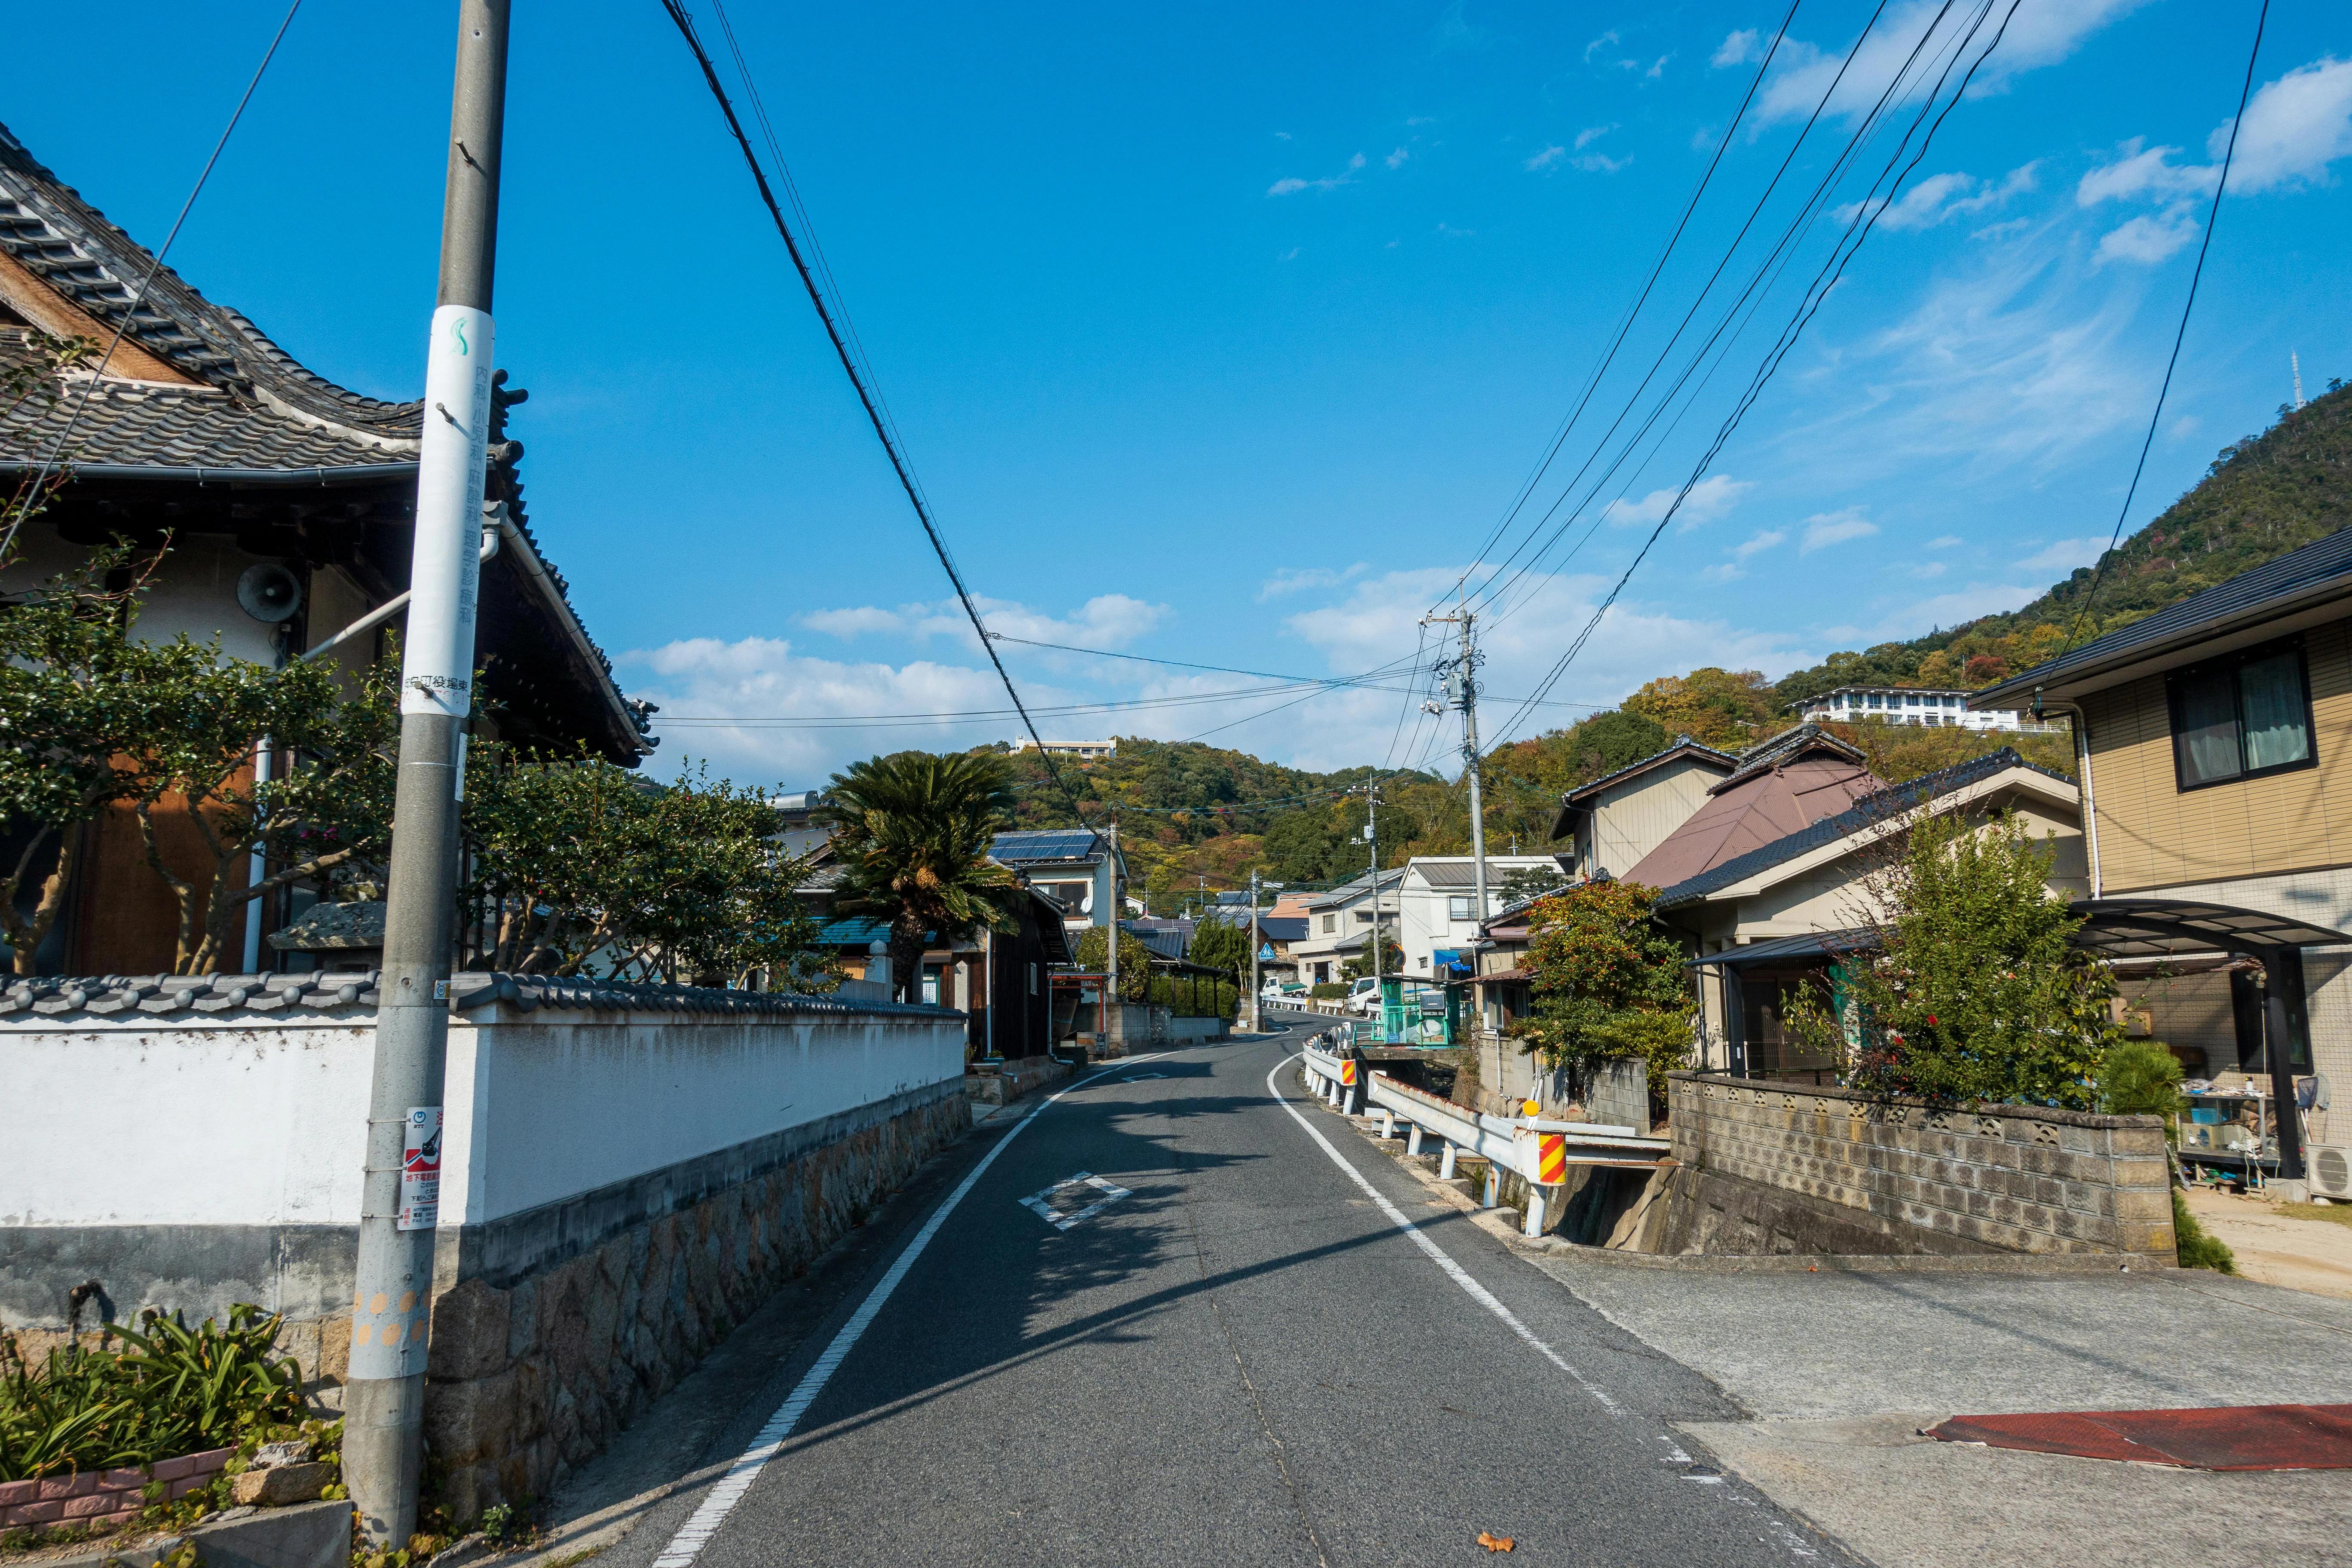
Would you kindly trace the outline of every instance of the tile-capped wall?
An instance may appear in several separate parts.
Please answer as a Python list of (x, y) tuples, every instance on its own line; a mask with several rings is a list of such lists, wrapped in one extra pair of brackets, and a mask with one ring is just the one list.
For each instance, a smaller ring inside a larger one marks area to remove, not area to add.
[(1675, 1073), (1668, 1086), (1675, 1158), (1697, 1171), (1794, 1193), (1948, 1239), (1961, 1248), (2022, 1253), (2116, 1253), (2171, 1259), (2175, 1249), (2167, 1156), (2160, 1118), (2103, 1115), (2002, 1104), (1963, 1108), (1874, 1097), (1858, 1091), (1772, 1084), (1707, 1074)]

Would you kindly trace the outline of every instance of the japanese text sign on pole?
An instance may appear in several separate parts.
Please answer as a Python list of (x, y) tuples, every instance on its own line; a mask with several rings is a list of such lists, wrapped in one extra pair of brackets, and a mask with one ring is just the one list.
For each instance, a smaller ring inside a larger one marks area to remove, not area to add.
[(435, 1228), (437, 1223), (437, 1200), (443, 1153), (443, 1109), (439, 1107), (411, 1108), (405, 1121), (397, 1228), (405, 1231)]

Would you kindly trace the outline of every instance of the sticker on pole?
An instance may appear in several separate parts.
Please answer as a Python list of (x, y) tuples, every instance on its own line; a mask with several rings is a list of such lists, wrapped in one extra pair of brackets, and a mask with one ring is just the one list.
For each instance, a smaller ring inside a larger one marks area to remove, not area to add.
[(397, 1228), (403, 1231), (431, 1229), (437, 1226), (437, 1202), (443, 1151), (443, 1108), (412, 1108), (405, 1120)]

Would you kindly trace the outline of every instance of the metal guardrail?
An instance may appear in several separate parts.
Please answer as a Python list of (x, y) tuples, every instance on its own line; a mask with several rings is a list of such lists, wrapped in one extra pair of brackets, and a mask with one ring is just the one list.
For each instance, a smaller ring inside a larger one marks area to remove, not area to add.
[(1421, 1154), (1425, 1134), (1442, 1139), (1440, 1179), (1453, 1179), (1458, 1152), (1466, 1152), (1489, 1163), (1484, 1206), (1496, 1206), (1497, 1182), (1495, 1172), (1507, 1170), (1523, 1179), (1528, 1194), (1522, 1228), (1530, 1238), (1543, 1234), (1548, 1188), (1563, 1184), (1569, 1164), (1653, 1169), (1669, 1153), (1670, 1141), (1645, 1135), (1634, 1128), (1537, 1117), (1505, 1118), (1479, 1112), (1372, 1071), (1332, 1049), (1325, 1034), (1303, 1053), (1309, 1086), (1346, 1115), (1378, 1111), (1383, 1138), (1393, 1137), (1398, 1121), (1408, 1123), (1408, 1155)]

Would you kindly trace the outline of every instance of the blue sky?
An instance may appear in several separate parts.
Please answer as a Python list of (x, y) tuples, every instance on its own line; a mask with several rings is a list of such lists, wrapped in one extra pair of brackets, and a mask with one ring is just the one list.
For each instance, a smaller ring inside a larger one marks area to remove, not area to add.
[[(1415, 5), (1198, 8), (761, 7), (739, 0), (736, 26), (835, 274), (950, 543), (995, 627), (1015, 636), (1263, 671), (1348, 676), (1415, 655), (1418, 619), (1464, 575), (1568, 411), (1718, 144), (1785, 5)], [(2022, 0), (2009, 30), (1827, 302), (1529, 727), (1549, 727), (1696, 663), (1787, 668), (2021, 602), (2093, 554), (2116, 520), (2176, 323), (2253, 29), (2253, 0)], [(518, 416), (534, 523), (627, 686), (682, 721), (1000, 710), (1004, 704), (857, 410), (693, 68), (656, 3), (517, 7), (498, 297), (499, 359), (534, 396)], [(454, 26), (449, 8), (309, 0), (171, 259), (331, 378), (383, 397), (415, 395), (432, 298)], [(2191, 486), (2219, 447), (2274, 418), (2297, 350), (2307, 393), (2352, 370), (2352, 10), (2279, 0), (2189, 337), (2130, 527)], [(79, 72), (18, 73), (0, 119), (107, 213), (151, 242), (165, 230), (280, 11), (239, 4), (119, 8), (116, 39), (170, 64), (100, 101)], [(1048, 736), (1197, 735), (1314, 767), (1444, 755), (1397, 680), (1287, 705), (1222, 697), (1250, 679), (1009, 647), (1006, 662), (1041, 706), (1196, 697), (1183, 705), (1049, 718)], [(1490, 699), (1524, 696), (1574, 637), (1693, 467), (1862, 185), (1853, 183), (1681, 421), (1593, 495), (1573, 558), (1543, 557), (1488, 627)], [(1806, 0), (1682, 241), (1539, 505), (1622, 406), (1855, 42), (1870, 6)], [(879, 728), (676, 723), (662, 762), (694, 754), (738, 776), (802, 784), (872, 751), (1011, 737), (1005, 719)], [(1934, 11), (1895, 0), (1793, 161), (1790, 181), (1817, 181)], [(57, 7), (14, 24), (21, 58), (84, 55), (88, 32)]]

